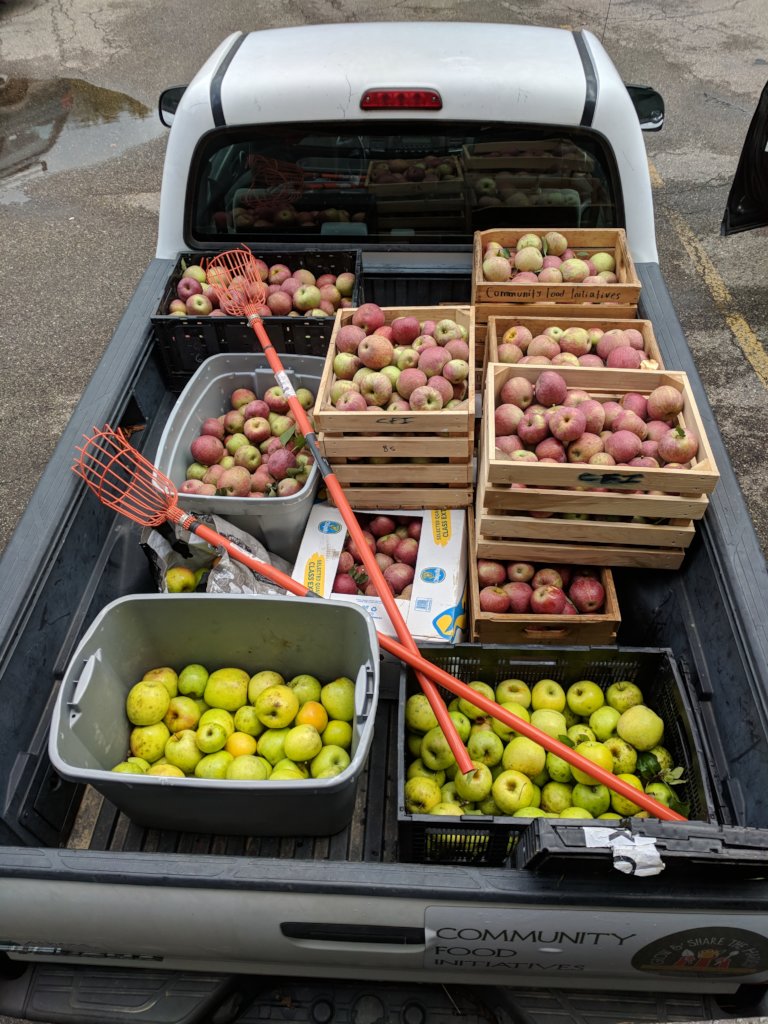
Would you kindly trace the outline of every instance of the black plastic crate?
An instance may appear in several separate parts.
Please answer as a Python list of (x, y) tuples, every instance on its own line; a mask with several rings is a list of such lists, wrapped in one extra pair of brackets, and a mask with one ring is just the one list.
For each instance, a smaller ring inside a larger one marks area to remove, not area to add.
[[(244, 317), (177, 317), (164, 313), (176, 293), (176, 287), (185, 267), (216, 255), (216, 253), (181, 253), (169, 278), (157, 312), (151, 318), (155, 339), (155, 345), (166, 384), (175, 393), (179, 393), (199, 367), (210, 356), (222, 353), (254, 352), (261, 351), (260, 342)], [(313, 317), (269, 316), (262, 321), (271, 342), (280, 353), (326, 357), (335, 317)], [(298, 250), (292, 251), (254, 251), (255, 255), (269, 264), (284, 263), (292, 269), (305, 268), (317, 276), (327, 273), (339, 274), (349, 272), (357, 275), (351, 301), (354, 306), (363, 302), (361, 250)]]
[[(680, 795), (688, 804), (691, 821), (717, 821), (709, 774), (713, 769), (695, 720), (691, 698), (670, 649), (621, 648), (560, 648), (545, 652), (541, 648), (465, 645), (446, 650), (422, 649), (423, 656), (465, 683), (480, 679), (494, 687), (505, 678), (519, 678), (531, 685), (541, 678), (553, 678), (566, 687), (582, 679), (591, 679), (604, 689), (617, 679), (634, 682), (641, 687), (646, 701), (665, 721), (664, 745), (671, 752), (676, 765), (682, 765), (687, 782)], [(459, 817), (406, 814), (404, 806), (404, 789), (406, 772), (405, 725), (404, 712), (406, 699), (420, 687), (411, 669), (402, 670), (398, 722), (398, 836), (400, 860), (412, 862), (469, 864), (494, 867), (505, 863), (532, 822), (559, 820), (467, 815)], [(561, 827), (583, 830), (584, 820), (574, 819)], [(448, 702), (454, 695), (438, 686), (438, 690)], [(681, 836), (685, 835), (686, 826), (680, 822)]]

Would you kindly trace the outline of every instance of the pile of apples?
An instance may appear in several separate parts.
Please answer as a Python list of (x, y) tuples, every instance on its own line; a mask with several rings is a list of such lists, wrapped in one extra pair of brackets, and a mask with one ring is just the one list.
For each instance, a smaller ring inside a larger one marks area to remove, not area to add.
[(512, 461), (588, 464), (598, 466), (627, 466), (641, 468), (687, 468), (698, 452), (698, 440), (692, 432), (678, 422), (684, 401), (683, 395), (671, 385), (659, 386), (646, 395), (635, 392), (624, 393), (619, 400), (591, 397), (587, 391), (568, 387), (562, 375), (554, 370), (544, 370), (533, 383), (523, 376), (510, 377), (501, 388), (494, 413), (496, 450)]
[(335, 332), (332, 351), (334, 376), (329, 395), (332, 407), (342, 411), (364, 412), (368, 410), (393, 412), (450, 410), (465, 408), (470, 370), (468, 335), (466, 328), (449, 318), (419, 321), (415, 316), (400, 316), (387, 323), (384, 309), (373, 303), (366, 303), (355, 310), (350, 321)]
[(494, 614), (572, 615), (587, 614), (598, 614), (603, 610), (605, 602), (605, 590), (600, 580), (598, 571), (588, 567), (554, 566), (538, 567), (530, 563), (514, 561), (500, 561), (478, 558), (476, 562), (479, 591), (478, 601), (480, 610)]
[[(581, 769), (572, 768), (568, 762), (481, 711), (468, 700), (456, 698), (448, 705), (449, 714), (471, 758), (474, 770), (466, 776), (457, 769), (455, 758), (424, 694), (411, 694), (405, 705), (407, 771), (404, 796), (407, 813), (454, 816), (471, 814), (520, 817), (599, 818), (649, 817), (649, 813), (630, 800), (615, 793)], [(553, 679), (540, 679), (531, 688), (521, 679), (505, 679), (494, 688), (482, 681), (470, 682), (470, 687), (514, 714), (577, 750), (579, 754), (664, 804), (688, 814), (673, 788), (684, 782), (682, 767), (675, 767), (672, 755), (663, 744), (665, 722), (644, 700), (642, 691), (634, 682), (615, 680), (604, 689), (592, 680), (581, 680), (565, 688)]]
[(530, 329), (522, 324), (516, 324), (504, 331), (497, 350), (497, 361), (506, 364), (556, 365), (658, 370), (660, 364), (654, 359), (645, 357), (643, 334), (635, 328), (613, 328), (606, 331), (596, 326), (569, 325), (564, 328), (551, 324), (534, 337)]
[(118, 773), (157, 776), (225, 780), (288, 781), (335, 777), (350, 765), (355, 683), (343, 675), (324, 684), (311, 674), (300, 674), (288, 680), (276, 670), (261, 670), (252, 675), (240, 667), (222, 667), (210, 672), (204, 665), (192, 662), (177, 672), (168, 665), (151, 669), (128, 692), (124, 707), (131, 730), (128, 756), (111, 770)]
[(374, 161), (369, 170), (369, 181), (378, 184), (387, 184), (417, 182), (433, 182), (460, 178), (460, 174), (458, 164), (455, 157), (430, 154), (423, 157), (411, 159), (396, 158), (388, 160)]
[(257, 201), (249, 206), (243, 205), (234, 208), (233, 212), (219, 211), (212, 217), (216, 229), (222, 232), (256, 230), (279, 230), (295, 228), (303, 231), (319, 230), (323, 223), (364, 223), (366, 219), (365, 212), (356, 212), (341, 208), (332, 207), (308, 210), (298, 208), (290, 202), (272, 209), (269, 201)]
[[(250, 388), (241, 387), (234, 390), (230, 397), (231, 408), (224, 414), (203, 420), (198, 437), (189, 445), (193, 461), (187, 468), (185, 481), (179, 489), (182, 494), (260, 498), (289, 497), (299, 492), (308, 480), (314, 461), (311, 452), (304, 450), (304, 439), (298, 431), (282, 388), (276, 385), (266, 390), (261, 400)], [(314, 404), (315, 396), (308, 388), (297, 388), (296, 397), (308, 412)]]
[[(393, 595), (408, 601), (411, 597), (422, 527), (422, 517), (392, 516), (377, 514), (366, 517), (358, 513), (358, 521), (362, 529), (364, 538), (374, 556)], [(369, 579), (355, 542), (348, 533), (338, 562), (337, 573), (331, 590), (335, 593), (378, 597), (378, 591)]]
[[(581, 204), (581, 194), (574, 188), (538, 187), (538, 178), (524, 172), (518, 175), (505, 170), (496, 174), (490, 173), (470, 178), (477, 208), (505, 206), (517, 207), (530, 206), (568, 206), (575, 207)], [(525, 179), (525, 188), (520, 182)]]
[[(292, 316), (333, 317), (338, 309), (351, 306), (356, 277), (355, 273), (347, 272), (336, 275), (328, 273), (317, 276), (304, 267), (293, 270), (284, 263), (268, 264), (259, 258), (255, 262), (261, 280), (266, 284), (266, 297), (264, 303), (258, 305), (256, 311), (260, 317), (279, 316)], [(199, 317), (203, 316), (222, 317), (228, 315), (219, 305), (215, 278), (223, 272), (215, 268), (207, 270), (199, 265), (186, 266), (176, 286), (176, 298), (169, 301), (167, 315), (182, 317), (188, 316)], [(241, 283), (234, 280), (229, 284), (235, 290), (241, 288), (247, 297), (251, 297), (252, 287), (243, 279)]]
[(542, 235), (532, 232), (521, 235), (513, 251), (494, 241), (489, 242), (482, 254), (482, 273), (484, 282), (510, 282), (518, 284), (555, 283), (602, 285), (617, 283), (615, 254), (605, 251), (590, 253), (583, 251), (577, 252), (570, 248), (566, 237), (558, 231), (549, 231)]

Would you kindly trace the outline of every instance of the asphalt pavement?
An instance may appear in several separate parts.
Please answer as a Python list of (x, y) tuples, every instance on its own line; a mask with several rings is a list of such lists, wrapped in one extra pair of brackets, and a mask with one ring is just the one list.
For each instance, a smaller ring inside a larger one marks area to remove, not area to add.
[[(385, 9), (372, 0), (301, 0), (284, 6), (263, 0), (223, 0), (199, 10), (184, 0), (126, 0), (116, 5), (87, 0), (0, 0), (0, 131), (7, 145), (0, 152), (0, 541), (4, 547), (155, 246), (156, 218), (166, 136), (154, 113), (161, 89), (188, 81), (218, 43), (233, 30), (340, 21), (410, 20), (499, 21), (590, 29), (601, 38), (626, 81), (653, 85), (666, 97), (667, 117), (663, 132), (646, 136), (654, 183), (660, 261), (764, 551), (768, 552), (768, 379), (766, 278), (768, 271), (765, 230), (721, 239), (718, 229), (744, 136), (768, 72), (768, 22), (764, 0), (725, 5), (712, 0), (594, 0), (587, 5), (558, 0), (536, 5), (518, 0), (430, 0), (429, 5), (406, 1)], [(33, 98), (46, 115), (36, 126), (23, 123), (25, 97)], [(9, 140), (25, 157), (8, 167)]]

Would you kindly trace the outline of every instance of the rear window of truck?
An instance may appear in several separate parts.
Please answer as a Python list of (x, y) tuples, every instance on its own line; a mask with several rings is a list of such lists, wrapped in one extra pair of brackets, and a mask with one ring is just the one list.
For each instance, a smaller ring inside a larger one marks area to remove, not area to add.
[(613, 154), (599, 135), (585, 130), (522, 127), (439, 121), (379, 121), (247, 126), (212, 132), (202, 140), (195, 155), (188, 199), (187, 235), (193, 243), (244, 241), (275, 242), (342, 239), (370, 243), (468, 244), (474, 231), (492, 227), (624, 227), (623, 208)]

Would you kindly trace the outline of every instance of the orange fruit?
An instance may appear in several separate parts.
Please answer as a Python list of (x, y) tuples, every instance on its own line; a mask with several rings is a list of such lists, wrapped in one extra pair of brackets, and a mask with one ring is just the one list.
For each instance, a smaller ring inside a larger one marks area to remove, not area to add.
[(256, 753), (257, 745), (255, 737), (243, 732), (233, 732), (228, 739), (224, 749), (230, 753), (233, 757), (238, 757), (244, 755), (252, 755)]
[(297, 713), (295, 721), (297, 725), (311, 725), (315, 727), (320, 734), (324, 731), (328, 722), (328, 715), (326, 710), (319, 701), (308, 701), (302, 705)]

